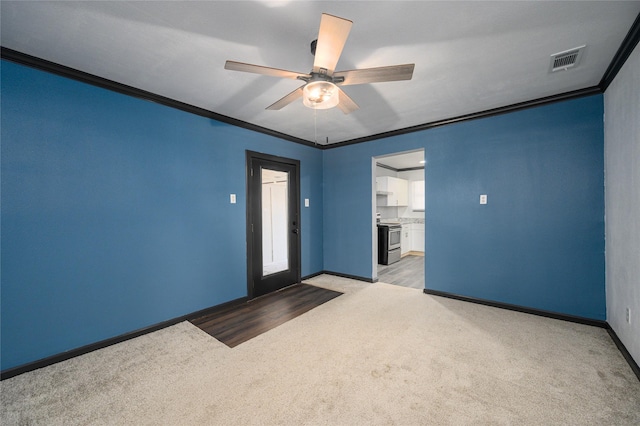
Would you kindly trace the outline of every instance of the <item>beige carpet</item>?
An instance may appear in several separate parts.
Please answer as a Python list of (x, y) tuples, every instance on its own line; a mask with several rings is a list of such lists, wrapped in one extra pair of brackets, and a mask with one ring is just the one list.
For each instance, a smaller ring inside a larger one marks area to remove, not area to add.
[(433, 425), (640, 425), (640, 384), (605, 330), (422, 294), (419, 290), (380, 284), (369, 284), (323, 275), (307, 282), (345, 292), (343, 296), (330, 301), (301, 316), (232, 349), (219, 342), (188, 322), (1, 382), (2, 402), (0, 421), (3, 425), (30, 424), (184, 425), (285, 424), (368, 425), (372, 424)]

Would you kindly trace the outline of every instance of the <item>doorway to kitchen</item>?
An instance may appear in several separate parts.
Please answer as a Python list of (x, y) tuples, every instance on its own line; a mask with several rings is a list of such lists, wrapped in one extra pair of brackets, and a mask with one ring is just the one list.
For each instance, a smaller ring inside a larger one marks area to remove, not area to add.
[(299, 161), (255, 152), (247, 151), (247, 263), (248, 297), (253, 298), (276, 291), (300, 281), (300, 228), (299, 219), (300, 215), (299, 194)]
[(374, 185), (373, 204), (373, 236), (374, 246), (372, 252), (374, 268), (374, 276), (381, 282), (408, 287), (421, 289), (425, 288), (425, 217), (426, 213), (425, 196), (425, 161), (424, 149), (412, 151), (402, 152), (373, 158), (372, 164)]

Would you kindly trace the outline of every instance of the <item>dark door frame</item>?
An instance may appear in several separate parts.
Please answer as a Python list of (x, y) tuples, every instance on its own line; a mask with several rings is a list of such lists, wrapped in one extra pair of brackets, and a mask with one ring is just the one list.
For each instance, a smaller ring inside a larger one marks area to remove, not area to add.
[(246, 151), (246, 172), (245, 176), (246, 184), (246, 235), (247, 257), (247, 291), (248, 299), (254, 299), (253, 269), (254, 265), (253, 255), (254, 251), (253, 225), (251, 212), (252, 200), (251, 181), (252, 177), (251, 173), (253, 160), (265, 160), (292, 166), (296, 168), (295, 179), (297, 193), (290, 195), (289, 202), (294, 203), (296, 215), (297, 235), (298, 244), (295, 255), (297, 259), (296, 282), (300, 282), (301, 278), (301, 230), (300, 187), (300, 161), (293, 159), (247, 150)]

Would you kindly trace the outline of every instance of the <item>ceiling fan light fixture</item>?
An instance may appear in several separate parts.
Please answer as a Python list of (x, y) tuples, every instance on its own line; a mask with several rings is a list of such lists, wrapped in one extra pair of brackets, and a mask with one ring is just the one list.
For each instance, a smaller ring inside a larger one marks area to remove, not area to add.
[(337, 106), (339, 102), (339, 91), (336, 85), (328, 81), (314, 81), (305, 85), (303, 89), (303, 102), (305, 106), (314, 109), (328, 109)]

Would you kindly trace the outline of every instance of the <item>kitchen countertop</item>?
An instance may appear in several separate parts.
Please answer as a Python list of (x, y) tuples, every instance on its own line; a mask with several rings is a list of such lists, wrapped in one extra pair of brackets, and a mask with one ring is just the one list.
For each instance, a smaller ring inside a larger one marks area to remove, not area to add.
[(384, 219), (380, 219), (379, 225), (380, 224), (399, 224), (403, 225), (415, 223), (418, 224), (424, 224), (426, 219), (422, 218), (386, 218)]
[(413, 223), (424, 224), (426, 219), (422, 218), (389, 218), (387, 219), (381, 219), (381, 222), (390, 223), (394, 223), (409, 224)]

